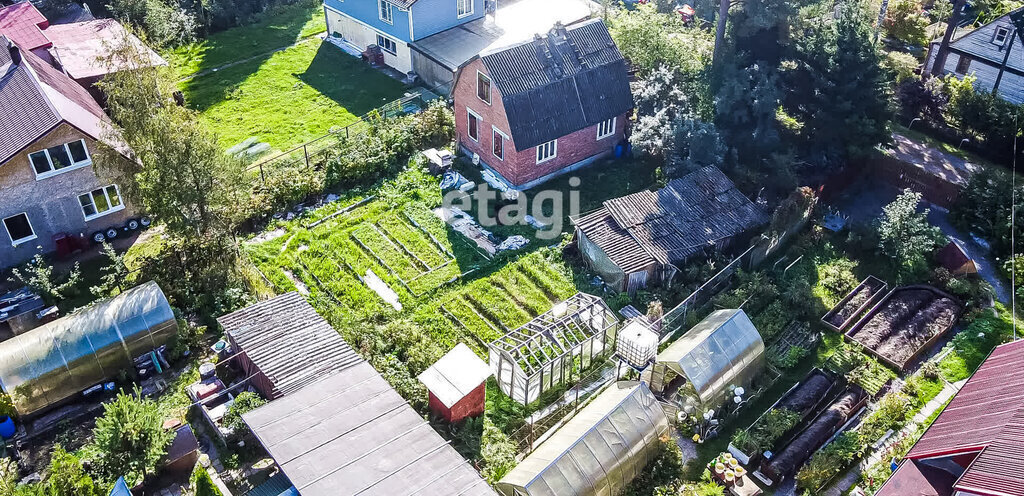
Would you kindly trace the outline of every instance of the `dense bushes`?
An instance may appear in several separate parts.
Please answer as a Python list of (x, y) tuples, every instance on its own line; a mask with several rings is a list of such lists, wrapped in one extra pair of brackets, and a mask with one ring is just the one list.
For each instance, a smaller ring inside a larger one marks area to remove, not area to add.
[[(1013, 196), (1010, 172), (997, 167), (984, 167), (972, 175), (967, 186), (958, 197), (956, 203), (950, 208), (950, 219), (954, 225), (963, 231), (971, 233), (985, 240), (990, 244), (993, 255), (997, 258), (1003, 260), (1009, 259), (1012, 251), (1010, 231), (1011, 227), (1011, 205), (1009, 199)], [(1019, 232), (1024, 226), (1024, 210), (1018, 202), (1015, 227)], [(1018, 183), (1016, 190), (1016, 198), (1024, 198), (1024, 183)], [(1015, 251), (1019, 253), (1024, 246), (1024, 242), (1019, 241)]]
[(853, 459), (860, 455), (862, 450), (860, 436), (855, 432), (848, 431), (843, 433), (822, 449), (813, 455), (809, 462), (800, 469), (796, 476), (797, 487), (812, 494), (848, 465)]
[(368, 183), (398, 171), (414, 151), (428, 147), (446, 144), (452, 139), (454, 132), (454, 117), (442, 101), (433, 102), (424, 112), (413, 116), (405, 116), (389, 120), (374, 119), (369, 122), (370, 126), (368, 131), (342, 143), (334, 158), (328, 162), (325, 183), (328, 187), (347, 186), (358, 183)]

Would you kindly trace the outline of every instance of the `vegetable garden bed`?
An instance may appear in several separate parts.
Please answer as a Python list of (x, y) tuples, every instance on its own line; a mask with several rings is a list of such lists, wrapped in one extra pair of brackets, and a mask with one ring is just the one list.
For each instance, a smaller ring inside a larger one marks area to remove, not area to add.
[(959, 318), (962, 308), (955, 298), (933, 287), (925, 285), (896, 287), (846, 333), (846, 337), (862, 346), (884, 363), (903, 372), (914, 360), (953, 327)]
[(795, 473), (810, 457), (816, 451), (847, 425), (849, 420), (855, 418), (866, 405), (868, 394), (857, 385), (850, 385), (837, 399), (821, 412), (781, 450), (769, 459), (763, 459), (757, 474), (763, 481), (776, 483)]
[(829, 328), (837, 332), (841, 332), (849, 325), (866, 309), (876, 302), (885, 294), (888, 284), (884, 281), (874, 276), (869, 276), (848, 294), (834, 307), (821, 318), (822, 322)]

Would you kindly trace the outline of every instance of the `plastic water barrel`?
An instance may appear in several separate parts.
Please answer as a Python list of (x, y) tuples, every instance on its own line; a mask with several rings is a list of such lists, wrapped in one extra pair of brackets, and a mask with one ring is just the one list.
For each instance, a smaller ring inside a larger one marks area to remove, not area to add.
[(614, 153), (615, 158), (622, 158), (625, 149), (624, 145), (620, 143), (615, 146)]
[(11, 439), (15, 434), (17, 429), (14, 420), (8, 416), (4, 416), (0, 422), (0, 436), (4, 439)]

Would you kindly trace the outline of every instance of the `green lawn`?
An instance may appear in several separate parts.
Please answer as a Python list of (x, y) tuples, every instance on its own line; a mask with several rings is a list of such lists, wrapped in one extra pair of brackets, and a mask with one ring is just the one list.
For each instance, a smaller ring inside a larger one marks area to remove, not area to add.
[(263, 58), (249, 61), (183, 82), (181, 86), (189, 105), (201, 112), (203, 118), (217, 134), (225, 149), (252, 136), (276, 149), (283, 150), (320, 136), (335, 126), (344, 126), (357, 120), (360, 115), (402, 96), (404, 85), (329, 44), (323, 44), (317, 39), (310, 40)]
[(213, 34), (206, 39), (172, 49), (163, 55), (179, 78), (185, 78), (203, 70), (208, 70), (236, 61), (259, 55), (294, 44), (299, 40), (324, 32), (326, 28), (321, 2), (301, 1), (295, 4), (282, 6), (268, 11), (262, 21), (252, 24), (233, 28)]

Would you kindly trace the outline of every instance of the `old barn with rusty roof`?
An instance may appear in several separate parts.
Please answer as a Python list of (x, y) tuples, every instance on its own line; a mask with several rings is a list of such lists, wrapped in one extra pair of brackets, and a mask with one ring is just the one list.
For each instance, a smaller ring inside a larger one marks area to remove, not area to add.
[(653, 280), (669, 281), (678, 270), (677, 265), (696, 255), (712, 252), (728, 247), (733, 240), (766, 223), (769, 219), (765, 211), (741, 193), (727, 176), (715, 167), (705, 167), (668, 183), (665, 188), (655, 191), (644, 191), (605, 201), (602, 207), (575, 220), (578, 245), (588, 263), (611, 287), (632, 292)]
[(956, 494), (966, 496), (1024, 496), (1024, 422), (1024, 341), (1017, 341), (997, 347), (970, 378), (909, 452), (896, 471), (876, 495), (881, 496), (944, 496)]

